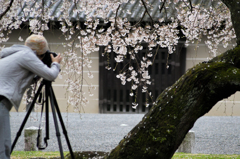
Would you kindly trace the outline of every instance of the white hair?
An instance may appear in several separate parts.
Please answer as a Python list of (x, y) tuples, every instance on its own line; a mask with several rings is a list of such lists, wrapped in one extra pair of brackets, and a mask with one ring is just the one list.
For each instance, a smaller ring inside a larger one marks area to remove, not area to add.
[(40, 35), (33, 34), (27, 38), (25, 42), (25, 45), (29, 47), (33, 50), (36, 51), (36, 52), (41, 54), (46, 52), (48, 49), (48, 43), (44, 36)]

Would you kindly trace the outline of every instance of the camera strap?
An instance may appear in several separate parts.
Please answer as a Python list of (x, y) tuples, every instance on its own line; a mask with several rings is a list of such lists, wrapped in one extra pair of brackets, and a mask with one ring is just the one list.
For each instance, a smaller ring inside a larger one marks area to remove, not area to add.
[[(39, 127), (38, 131), (37, 142), (37, 146), (39, 150), (43, 150), (48, 146), (48, 142), (46, 141), (50, 138), (49, 137), (47, 132), (45, 139), (44, 137), (45, 147), (41, 147), (40, 142), (40, 132), (42, 120), (44, 106), (45, 100), (44, 101), (44, 96), (43, 94), (42, 101), (43, 99), (42, 104), (41, 115)], [(48, 130), (48, 126), (46, 126), (46, 130), (47, 128), (46, 132), (50, 131)], [(48, 123), (46, 122), (46, 124), (50, 124)]]

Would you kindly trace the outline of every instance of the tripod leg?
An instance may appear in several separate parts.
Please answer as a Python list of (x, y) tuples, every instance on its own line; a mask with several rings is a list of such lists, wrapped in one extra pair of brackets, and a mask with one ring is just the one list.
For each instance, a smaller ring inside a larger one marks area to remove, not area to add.
[(50, 91), (52, 95), (52, 97), (54, 101), (56, 110), (61, 124), (63, 131), (63, 133), (66, 139), (69, 150), (72, 158), (73, 159), (75, 158), (73, 153), (71, 145), (67, 134), (67, 130), (66, 129), (62, 118), (61, 113), (58, 106), (57, 101), (54, 94), (52, 87), (50, 87)]
[[(49, 95), (49, 91), (47, 91), (49, 87), (49, 82), (48, 82), (44, 80), (45, 82), (45, 98), (43, 100), (45, 99), (46, 100), (42, 102), (45, 102), (45, 121), (46, 119), (45, 126), (46, 129), (45, 130), (46, 135), (44, 139), (45, 147), (41, 147), (43, 146), (38, 143), (40, 143), (39, 138), (40, 138), (40, 134), (38, 134), (37, 140), (37, 144), (38, 150), (43, 150), (48, 146), (49, 134), (49, 101), (48, 99)], [(42, 119), (43, 108), (44, 104), (42, 107), (41, 116)]]
[(21, 136), (21, 133), (26, 123), (31, 112), (34, 107), (34, 103), (35, 104), (38, 97), (44, 84), (42, 82), (41, 85), (40, 85), (36, 94), (32, 102), (26, 115), (20, 127), (19, 131), (18, 131), (14, 141), (11, 147), (11, 154), (13, 150), (19, 137)]
[(46, 115), (45, 113), (46, 121), (46, 136), (44, 140), (47, 145), (47, 140), (49, 140), (49, 100), (48, 99), (49, 95), (49, 91), (47, 91), (50, 86), (49, 82), (47, 82), (45, 86), (45, 91), (46, 89), (45, 93), (46, 101), (45, 105), (46, 103), (46, 111), (45, 109)]
[(61, 156), (61, 159), (64, 159), (63, 151), (62, 147), (62, 143), (61, 142), (59, 129), (57, 120), (56, 113), (54, 105), (53, 96), (51, 89), (51, 88), (50, 86), (48, 91), (50, 91), (49, 95), (50, 93), (50, 99), (52, 111), (54, 122), (56, 131), (56, 135), (58, 140), (59, 148)]

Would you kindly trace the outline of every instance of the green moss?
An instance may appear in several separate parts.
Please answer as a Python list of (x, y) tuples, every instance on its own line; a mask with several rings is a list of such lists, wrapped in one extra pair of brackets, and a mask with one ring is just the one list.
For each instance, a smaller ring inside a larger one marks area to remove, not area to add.
[[(108, 153), (107, 152), (97, 151), (77, 151), (73, 153), (75, 154), (74, 155), (75, 159), (89, 159), (98, 158), (102, 158), (106, 157)], [(70, 153), (66, 155), (65, 158), (66, 159), (71, 159), (71, 155)]]
[(240, 46), (206, 63), (201, 63), (190, 69), (177, 81), (172, 86), (165, 89), (157, 98), (156, 103), (151, 109), (143, 118), (141, 122), (130, 131), (130, 136), (122, 140), (118, 146), (111, 152), (109, 158), (113, 159), (144, 158), (152, 159), (159, 158), (167, 158), (173, 154), (177, 148), (176, 143), (180, 144), (185, 135), (199, 117), (203, 115), (211, 109), (217, 101), (232, 94), (237, 90), (234, 86), (240, 86), (239, 76), (240, 78)]
[(28, 131), (24, 131), (24, 137), (28, 137), (34, 135), (32, 134), (36, 133), (36, 130), (26, 130)]

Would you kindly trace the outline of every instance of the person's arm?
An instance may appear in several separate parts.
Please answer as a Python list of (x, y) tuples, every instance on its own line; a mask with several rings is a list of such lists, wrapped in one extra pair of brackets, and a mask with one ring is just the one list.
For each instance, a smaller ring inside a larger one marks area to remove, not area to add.
[(25, 56), (21, 57), (17, 62), (18, 62), (20, 66), (43, 78), (50, 81), (54, 81), (58, 75), (60, 70), (60, 64), (55, 60), (54, 59), (52, 65), (51, 63), (51, 68), (50, 68), (46, 65), (33, 53), (25, 53)]

